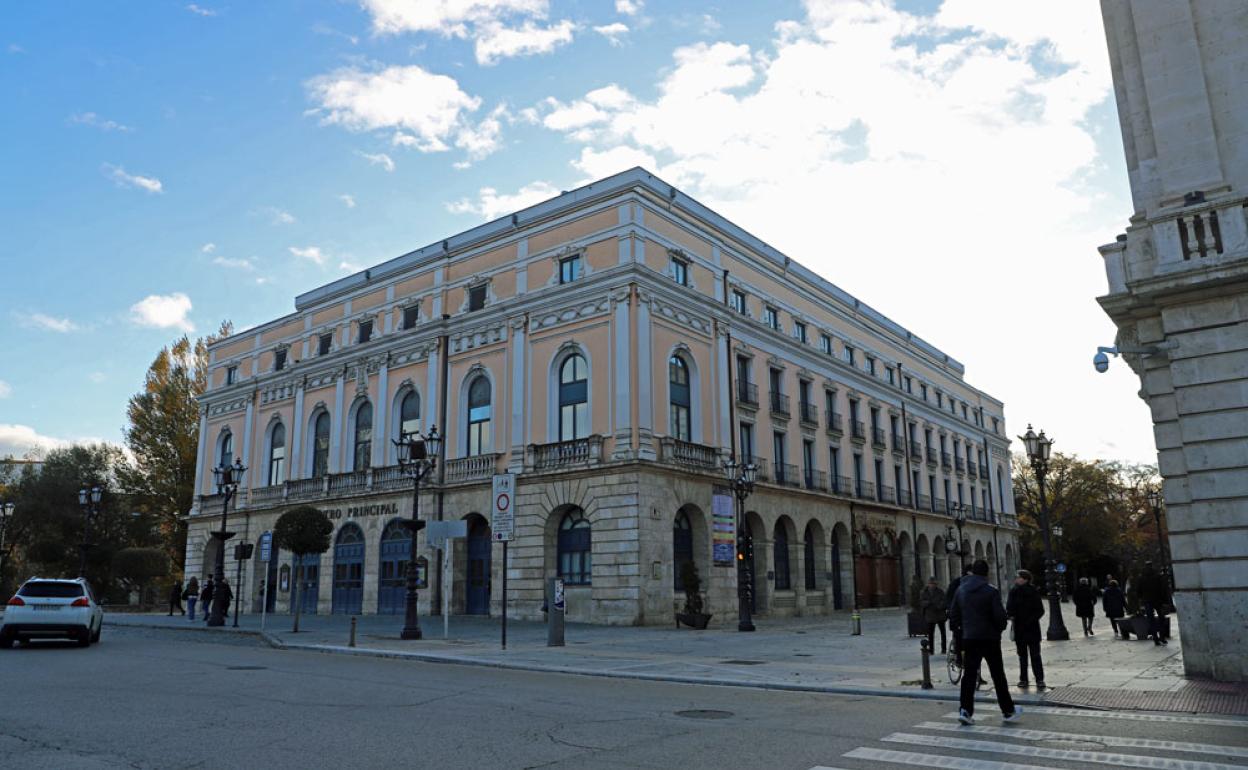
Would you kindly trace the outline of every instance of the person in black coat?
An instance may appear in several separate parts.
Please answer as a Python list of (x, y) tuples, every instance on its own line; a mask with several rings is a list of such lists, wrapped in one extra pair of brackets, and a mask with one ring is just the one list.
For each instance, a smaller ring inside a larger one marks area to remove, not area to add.
[(1148, 560), (1139, 579), (1138, 593), (1144, 606), (1145, 615), (1149, 618), (1150, 632), (1157, 646), (1168, 644), (1165, 631), (1166, 614), (1170, 604), (1170, 596), (1165, 577), (1157, 572), (1152, 562)]
[(972, 565), (972, 574), (962, 578), (950, 609), (949, 619), (952, 627), (959, 629), (963, 651), (963, 673), (961, 681), (959, 723), (966, 725), (973, 724), (974, 699), (981, 662), (988, 667), (1004, 720), (1008, 722), (1016, 721), (1021, 711), (1013, 702), (1002, 662), (1000, 638), (1008, 623), (1005, 609), (998, 589), (987, 582), (988, 563), (980, 558)]
[[(971, 569), (968, 565), (963, 565), (961, 575), (954, 577), (950, 583), (946, 590), (946, 616), (951, 607), (962, 578), (972, 573)], [(958, 631), (951, 626), (951, 630), (953, 633), (953, 647), (955, 651), (960, 650)]]
[(1041, 637), (1040, 619), (1046, 614), (1042, 594), (1032, 583), (1033, 578), (1029, 571), (1020, 569), (1016, 574), (1015, 584), (1009, 592), (1006, 611), (1013, 623), (1013, 634), (1020, 666), (1020, 678), (1018, 685), (1024, 688), (1028, 687), (1028, 657), (1038, 688), (1045, 689), (1044, 673), (1040, 647)]
[(203, 607), (204, 617), (204, 621), (209, 619), (211, 601), (213, 597), (215, 588), (213, 579), (210, 575), (205, 581), (203, 588), (200, 593), (200, 601)]
[(1087, 578), (1080, 578), (1078, 585), (1072, 595), (1076, 614), (1082, 621), (1083, 632), (1085, 636), (1095, 635), (1092, 626), (1095, 613), (1095, 605), (1096, 597)]
[(1118, 622), (1125, 614), (1125, 596), (1116, 579), (1110, 579), (1102, 597), (1102, 608), (1112, 627), (1115, 635), (1121, 635)]
[(170, 591), (168, 596), (169, 606), (169, 616), (173, 616), (175, 607), (180, 615), (184, 615), (185, 611), (181, 603), (181, 600), (183, 591), (180, 582), (173, 582), (170, 587)]

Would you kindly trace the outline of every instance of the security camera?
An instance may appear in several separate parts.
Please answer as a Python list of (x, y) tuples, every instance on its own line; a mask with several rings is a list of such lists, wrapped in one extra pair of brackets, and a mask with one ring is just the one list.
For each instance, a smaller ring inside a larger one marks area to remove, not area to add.
[(1093, 362), (1095, 368), (1098, 373), (1105, 373), (1109, 367), (1109, 358), (1107, 354), (1119, 355), (1119, 350), (1115, 347), (1102, 347), (1097, 348), (1097, 353), (1094, 355)]

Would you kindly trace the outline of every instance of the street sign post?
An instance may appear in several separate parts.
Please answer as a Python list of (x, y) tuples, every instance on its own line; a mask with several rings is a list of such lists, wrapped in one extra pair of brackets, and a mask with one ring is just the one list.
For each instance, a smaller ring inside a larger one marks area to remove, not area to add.
[[(443, 553), (441, 582), (443, 586), (447, 586), (447, 576), (451, 571), (452, 565), (453, 545), (450, 541), (456, 538), (465, 538), (467, 534), (467, 522), (463, 519), (446, 521), (431, 521), (427, 523), (426, 530), (429, 546), (435, 549), (441, 549)], [(444, 638), (449, 638), (449, 617), (450, 591), (443, 590), (442, 594), (443, 602)]]
[(493, 475), (491, 532), (493, 539), (503, 543), (501, 648), (505, 651), (507, 643), (508, 553), (508, 543), (514, 536), (514, 513), (515, 473)]
[[(272, 561), (273, 532), (266, 531), (259, 537), (259, 560), (267, 565)], [(261, 631), (264, 631), (267, 619), (267, 610), (269, 587), (269, 570), (266, 566), (264, 579), (261, 585), (260, 597), (262, 606), (262, 614)]]

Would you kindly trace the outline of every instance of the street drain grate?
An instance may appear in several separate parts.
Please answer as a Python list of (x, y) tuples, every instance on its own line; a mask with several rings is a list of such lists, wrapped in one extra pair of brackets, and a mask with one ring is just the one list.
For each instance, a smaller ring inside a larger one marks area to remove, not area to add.
[(242, 665), (238, 666), (228, 666), (226, 670), (241, 671), (252, 671), (267, 670), (267, 666), (261, 666)]
[(685, 718), (710, 720), (725, 719), (735, 716), (733, 712), (721, 710), (701, 709), (693, 709), (691, 710), (676, 711), (674, 715)]
[(766, 661), (756, 660), (725, 660), (720, 662), (721, 664), (730, 665), (762, 665), (766, 663)]

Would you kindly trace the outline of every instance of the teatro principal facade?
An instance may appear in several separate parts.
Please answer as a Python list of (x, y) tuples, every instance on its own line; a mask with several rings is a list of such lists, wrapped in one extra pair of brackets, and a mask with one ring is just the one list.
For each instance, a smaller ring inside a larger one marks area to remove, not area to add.
[[(1018, 564), (1018, 540), (1002, 402), (965, 383), (961, 363), (643, 169), (631, 169), (297, 296), (294, 311), (210, 346), (210, 386), (202, 397), (197, 500), (188, 517), (187, 575), (211, 573), (223, 501), (213, 486), (212, 467), (238, 458), (248, 469), (228, 514), (235, 541), (255, 542), (289, 508), (310, 503), (335, 523), (331, 550), (295, 566), (289, 553), (245, 563), (239, 595), (245, 611), (260, 611), (263, 585), (272, 612), (291, 611), (291, 586), (300, 575), (305, 613), (403, 613), (403, 576), (413, 545), (398, 520), (411, 515), (412, 485), (397, 465), (393, 438), (435, 426), (445, 437), (440, 467), (421, 489), (421, 518), (466, 521), (468, 536), (454, 541), (453, 571), (444, 582), (429, 568), (421, 613), (445, 590), (454, 613), (497, 614), (502, 600), (502, 548), (490, 538), (492, 475), (516, 473), (515, 538), (509, 545), (509, 615), (542, 618), (544, 578), (564, 578), (569, 619), (610, 624), (665, 624), (682, 601), (680, 565), (696, 564), (714, 624), (736, 621), (735, 517), (723, 467), (728, 458), (751, 458), (761, 469), (743, 521), (753, 538), (755, 609), (760, 616), (817, 615), (844, 608), (897, 605), (915, 572), (946, 582), (960, 559), (987, 558), (999, 582)], [(440, 563), (421, 532), (414, 555), (422, 565)], [(226, 573), (233, 583), (237, 568), (227, 547)]]

